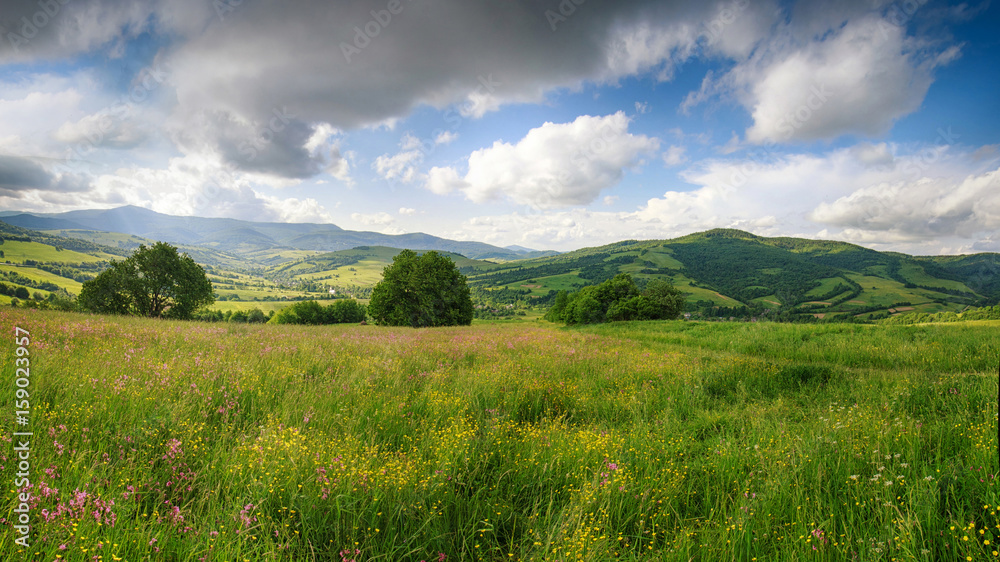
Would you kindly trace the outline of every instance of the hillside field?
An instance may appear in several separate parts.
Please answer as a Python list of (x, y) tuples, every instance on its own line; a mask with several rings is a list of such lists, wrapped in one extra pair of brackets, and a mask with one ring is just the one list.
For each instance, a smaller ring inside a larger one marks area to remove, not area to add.
[[(873, 250), (836, 241), (760, 237), (740, 230), (716, 229), (669, 240), (628, 240), (564, 253), (536, 252), (520, 253), (479, 244), (454, 242), (480, 259), (441, 249), (467, 277), (479, 317), (497, 316), (501, 311), (530, 316), (541, 315), (554, 302), (557, 291), (575, 291), (628, 272), (640, 285), (657, 278), (671, 281), (685, 296), (685, 311), (694, 319), (761, 319), (781, 321), (873, 321), (913, 310), (930, 313), (953, 311), (1000, 302), (1000, 254), (988, 253), (958, 256), (914, 256)], [(226, 227), (195, 244), (195, 233), (182, 230), (156, 231), (157, 236), (179, 236), (188, 242), (177, 247), (206, 268), (218, 299), (211, 309), (224, 311), (277, 310), (296, 300), (328, 297), (330, 290), (364, 300), (401, 249), (382, 245), (362, 245), (334, 251), (321, 251), (320, 239), (329, 238), (327, 248), (339, 247), (349, 240), (363, 241), (352, 234), (300, 235), (308, 248), (278, 244), (269, 234), (297, 232), (314, 226), (275, 224), (233, 229), (231, 220), (166, 217), (135, 209), (118, 210), (152, 219)], [(5, 277), (6, 284), (48, 297), (52, 284), (74, 294), (111, 259), (121, 259), (141, 243), (152, 244), (154, 240), (123, 233), (64, 228), (35, 231), (0, 222), (0, 251), (5, 252), (6, 272), (23, 274), (23, 278)], [(436, 245), (448, 241), (416, 235), (405, 240)], [(48, 220), (21, 217), (31, 223)], [(427, 247), (410, 246), (420, 254)]]
[[(1000, 321), (898, 326), (680, 322), (615, 323), (567, 330), (544, 322), (480, 323), (467, 327), (416, 330), (350, 325), (315, 327), (177, 322), (0, 308), (6, 388), (1, 394), (0, 475), (6, 490), (0, 503), (3, 560), (227, 561), (634, 560), (994, 560), (1000, 535), (997, 442), (997, 406)], [(14, 431), (30, 431), (30, 549), (15, 545), (16, 465)], [(17, 358), (30, 361), (30, 408), (14, 404)], [(27, 352), (16, 352), (15, 327), (28, 332)], [(14, 425), (15, 410), (28, 409), (28, 426)]]

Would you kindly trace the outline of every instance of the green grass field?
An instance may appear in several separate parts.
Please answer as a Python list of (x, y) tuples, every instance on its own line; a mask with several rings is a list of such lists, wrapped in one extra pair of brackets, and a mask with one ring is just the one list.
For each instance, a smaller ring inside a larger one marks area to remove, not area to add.
[(52, 246), (36, 242), (26, 242), (10, 240), (5, 240), (0, 246), (0, 250), (4, 251), (4, 257), (1, 261), (9, 261), (13, 263), (23, 263), (26, 259), (35, 260), (40, 262), (77, 264), (104, 261), (108, 259), (116, 259), (120, 257), (107, 254), (103, 254), (99, 257), (70, 250), (57, 250)]
[(542, 296), (547, 294), (552, 290), (561, 291), (559, 290), (573, 291), (588, 283), (588, 281), (580, 278), (576, 272), (542, 277), (537, 277), (525, 280), (514, 282), (502, 286), (512, 289), (519, 290), (530, 289), (532, 296)]
[(672, 250), (663, 246), (650, 247), (647, 251), (640, 251), (639, 256), (643, 259), (651, 262), (658, 267), (664, 268), (681, 269), (685, 266), (672, 256)]
[[(6, 328), (0, 410), (10, 423), (0, 424), (3, 533), (0, 542), (5, 559), (150, 561), (171, 560), (279, 561), (582, 560), (865, 560), (993, 560), (1000, 535), (997, 444), (997, 405), (1000, 322), (899, 326), (662, 322), (609, 324), (567, 330), (544, 322), (478, 323), (469, 327), (414, 330), (355, 325), (316, 327), (175, 322), (0, 308), (0, 321)], [(31, 548), (15, 546), (16, 468), (13, 431), (30, 431)], [(30, 403), (27, 426), (14, 425), (15, 327), (29, 331)]]
[[(68, 291), (73, 294), (78, 295), (82, 289), (82, 284), (83, 283), (32, 267), (17, 266), (0, 264), (0, 271), (11, 272), (16, 273), (24, 277), (41, 282), (50, 282)], [(33, 292), (37, 290), (47, 295), (50, 291), (29, 288), (29, 291)]]
[(699, 287), (691, 286), (692, 280), (681, 274), (678, 274), (673, 277), (675, 286), (683, 293), (689, 294), (686, 299), (688, 302), (707, 301), (711, 302), (716, 305), (732, 307), (743, 305), (738, 301), (730, 297), (721, 294), (716, 291)]
[(941, 287), (948, 289), (970, 292), (972, 290), (963, 283), (956, 281), (935, 278), (928, 275), (921, 269), (912, 264), (906, 264), (901, 267), (900, 272), (904, 279), (914, 284), (933, 287)]
[(824, 278), (820, 280), (820, 285), (805, 293), (806, 297), (810, 298), (826, 294), (835, 288), (838, 284), (847, 286), (845, 282), (841, 277), (832, 277), (830, 278)]
[[(223, 312), (240, 310), (247, 311), (257, 308), (267, 313), (273, 310), (275, 312), (292, 304), (291, 302), (277, 301), (217, 301), (208, 308), (211, 310), (218, 310)], [(326, 301), (319, 301), (323, 303)]]
[[(83, 239), (94, 243), (112, 247), (133, 247), (141, 244), (150, 245), (156, 242), (129, 234), (91, 230), (67, 229), (58, 229), (56, 230), (41, 230), (41, 232), (55, 236)], [(120, 259), (120, 256), (115, 256), (114, 259)]]

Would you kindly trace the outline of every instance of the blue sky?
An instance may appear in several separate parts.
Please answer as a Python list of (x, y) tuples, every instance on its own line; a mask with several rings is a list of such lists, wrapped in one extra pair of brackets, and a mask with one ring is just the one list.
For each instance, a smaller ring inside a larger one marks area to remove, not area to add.
[(0, 24), (0, 209), (42, 212), (137, 205), (168, 214), (230, 217), (250, 220), (331, 223), (347, 229), (392, 233), (415, 232), (495, 244), (566, 250), (627, 239), (662, 239), (716, 227), (742, 228), (758, 234), (844, 240), (875, 248), (925, 254), (1000, 251), (1000, 99), (998, 9), (987, 2), (866, 1), (794, 2), (748, 0), (673, 2), (375, 0), (351, 3), (238, 0), (52, 0), (5, 10)]

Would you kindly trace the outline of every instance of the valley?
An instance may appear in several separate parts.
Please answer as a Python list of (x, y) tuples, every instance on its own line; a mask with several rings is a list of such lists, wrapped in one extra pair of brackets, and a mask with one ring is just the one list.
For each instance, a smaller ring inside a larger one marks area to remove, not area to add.
[[(572, 291), (628, 272), (640, 285), (651, 279), (668, 279), (686, 295), (685, 313), (695, 319), (766, 319), (786, 321), (868, 321), (912, 311), (921, 313), (960, 312), (968, 307), (1000, 303), (1000, 254), (988, 253), (958, 256), (919, 256), (875, 251), (849, 243), (791, 238), (767, 238), (732, 229), (717, 229), (668, 240), (625, 241), (563, 253), (491, 247), (478, 243), (450, 241), (418, 234), (392, 239), (393, 243), (425, 243), (411, 248), (419, 252), (433, 250), (447, 254), (467, 277), (479, 310), (537, 317), (552, 303), (557, 291)], [(57, 288), (76, 295), (83, 281), (108, 260), (123, 257), (137, 247), (157, 241), (134, 232), (163, 237), (204, 265), (218, 295), (213, 310), (279, 310), (288, 301), (349, 296), (365, 300), (401, 246), (366, 244), (326, 252), (350, 241), (381, 242), (386, 236), (344, 231), (332, 225), (279, 224), (169, 216), (127, 207), (108, 211), (79, 211), (50, 217), (19, 214), (0, 217), (5, 221), (50, 228), (39, 231), (0, 222), (0, 236), (4, 236), (0, 272), (9, 283), (47, 296)], [(130, 231), (120, 232), (83, 228), (96, 222)], [(0, 302), (10, 302), (10, 296), (0, 295)]]

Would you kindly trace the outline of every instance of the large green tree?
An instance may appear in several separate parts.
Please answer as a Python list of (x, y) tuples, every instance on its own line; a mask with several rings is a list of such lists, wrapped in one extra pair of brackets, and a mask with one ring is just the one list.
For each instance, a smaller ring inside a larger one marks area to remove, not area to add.
[(163, 242), (158, 242), (151, 247), (141, 246), (127, 259), (120, 261), (112, 261), (109, 268), (93, 279), (85, 283), (77, 302), (83, 309), (102, 313), (188, 319), (200, 308), (214, 302), (212, 286), (202, 267), (186, 254), (179, 254), (177, 248)]
[(572, 324), (585, 324), (612, 321), (674, 319), (679, 317), (683, 309), (684, 297), (682, 293), (667, 281), (655, 279), (649, 281), (644, 290), (640, 291), (629, 273), (622, 273), (600, 284), (586, 287), (577, 292), (569, 293), (562, 291), (557, 294), (554, 304), (545, 316), (547, 320)]
[(379, 325), (423, 327), (459, 325), (470, 325), (473, 317), (473, 307), (465, 276), (461, 274), (450, 258), (431, 250), (419, 256), (411, 250), (405, 250), (393, 258), (393, 263), (384, 269), (382, 281), (373, 289), (367, 312)]

